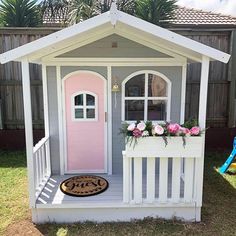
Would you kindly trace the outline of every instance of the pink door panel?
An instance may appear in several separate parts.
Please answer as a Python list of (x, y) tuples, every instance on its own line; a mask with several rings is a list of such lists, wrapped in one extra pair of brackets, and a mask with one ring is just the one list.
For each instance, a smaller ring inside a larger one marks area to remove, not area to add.
[(95, 74), (87, 72), (80, 72), (75, 75), (73, 75), (65, 80), (64, 84), (65, 94), (65, 103), (67, 150), (67, 171), (69, 172), (73, 171), (80, 172), (104, 172), (105, 170), (105, 116), (105, 97), (104, 95), (105, 81)]

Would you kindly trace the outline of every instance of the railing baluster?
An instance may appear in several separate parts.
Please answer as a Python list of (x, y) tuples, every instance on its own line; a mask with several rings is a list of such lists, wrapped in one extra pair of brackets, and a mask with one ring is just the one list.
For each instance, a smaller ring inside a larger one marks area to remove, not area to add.
[(138, 204), (142, 203), (142, 158), (134, 158), (134, 201), (137, 205)]
[(124, 151), (123, 152), (123, 202), (128, 203), (130, 202), (131, 198), (131, 189), (132, 189), (130, 176), (131, 170), (131, 158), (128, 158), (126, 155)]
[(185, 166), (184, 183), (184, 199), (187, 203), (188, 202), (192, 201), (193, 197), (193, 186), (194, 166), (194, 158), (185, 158)]
[(155, 157), (149, 157), (151, 158), (147, 158), (147, 202), (150, 203), (154, 202), (155, 198)]
[(166, 202), (167, 200), (167, 196), (168, 180), (168, 158), (160, 158), (160, 167), (159, 188), (159, 198), (160, 202)]
[(172, 192), (171, 197), (173, 202), (178, 202), (180, 199), (180, 185), (181, 169), (181, 158), (173, 158), (172, 167)]

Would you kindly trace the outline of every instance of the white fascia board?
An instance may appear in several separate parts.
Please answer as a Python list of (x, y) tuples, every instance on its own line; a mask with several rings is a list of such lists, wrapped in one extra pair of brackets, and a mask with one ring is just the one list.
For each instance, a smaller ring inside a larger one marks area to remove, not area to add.
[(205, 45), (185, 37), (173, 32), (150, 23), (143, 20), (119, 11), (119, 16), (118, 21), (124, 24), (132, 27), (152, 35), (163, 40), (165, 40), (187, 49), (194, 51), (198, 53), (209, 57), (215, 60), (217, 60), (226, 63), (230, 60), (230, 55), (221, 51)]
[(0, 54), (0, 64), (4, 64), (11, 61), (19, 61), (19, 58), (26, 57), (30, 56), (30, 55), (38, 52), (43, 49), (54, 50), (56, 44), (63, 42), (63, 41), (76, 36), (87, 31), (110, 22), (110, 17), (109, 12), (106, 12), (101, 15), (97, 16), (94, 17), (82, 22), (61, 30), (57, 32), (51, 34), (34, 41), (6, 52), (2, 54)]

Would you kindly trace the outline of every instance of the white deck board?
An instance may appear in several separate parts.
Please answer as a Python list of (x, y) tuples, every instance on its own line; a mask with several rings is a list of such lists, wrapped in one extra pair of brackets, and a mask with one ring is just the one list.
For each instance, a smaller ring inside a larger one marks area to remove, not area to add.
[[(123, 184), (122, 175), (99, 175), (105, 178), (109, 183), (108, 189), (101, 193), (93, 196), (85, 197), (75, 197), (64, 194), (60, 189), (60, 184), (62, 181), (76, 175), (64, 175), (60, 176), (56, 175), (50, 178), (39, 197), (36, 203), (37, 207), (43, 207), (43, 205), (51, 204), (55, 205), (60, 204), (73, 204), (75, 203), (80, 205), (95, 204), (109, 204), (116, 203), (121, 204), (123, 201)], [(143, 193), (143, 198), (146, 198), (146, 176), (143, 176), (143, 187), (142, 189)], [(169, 173), (168, 178), (168, 198), (172, 197), (171, 196), (171, 177)], [(156, 186), (158, 190), (159, 180), (157, 177), (156, 182)], [(181, 195), (183, 195), (183, 184), (181, 184)], [(155, 196), (158, 197), (159, 195), (158, 191), (156, 191)]]

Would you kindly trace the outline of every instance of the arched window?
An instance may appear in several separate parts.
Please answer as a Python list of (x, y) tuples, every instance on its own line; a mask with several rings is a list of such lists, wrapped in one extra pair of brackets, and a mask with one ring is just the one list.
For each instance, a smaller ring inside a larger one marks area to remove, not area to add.
[(71, 100), (72, 108), (72, 119), (75, 120), (88, 121), (97, 120), (97, 95), (91, 92), (86, 91), (82, 91), (78, 93), (72, 95), (72, 102)]
[(170, 120), (170, 97), (171, 83), (169, 79), (163, 75), (157, 72), (151, 71), (140, 71), (142, 72), (137, 72), (131, 75), (125, 80), (124, 80), (122, 85), (123, 99), (122, 103), (123, 108), (122, 115), (122, 120), (131, 121), (142, 120), (163, 121)]

